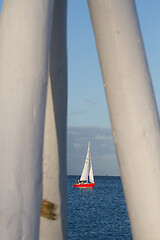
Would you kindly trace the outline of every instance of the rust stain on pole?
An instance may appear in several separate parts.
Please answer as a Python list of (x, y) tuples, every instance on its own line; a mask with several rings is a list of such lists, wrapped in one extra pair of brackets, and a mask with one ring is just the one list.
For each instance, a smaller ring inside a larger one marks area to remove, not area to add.
[(58, 216), (59, 215), (55, 213), (55, 212), (57, 208), (56, 204), (55, 204), (44, 199), (42, 199), (41, 212), (41, 216), (47, 218), (51, 220), (57, 220)]

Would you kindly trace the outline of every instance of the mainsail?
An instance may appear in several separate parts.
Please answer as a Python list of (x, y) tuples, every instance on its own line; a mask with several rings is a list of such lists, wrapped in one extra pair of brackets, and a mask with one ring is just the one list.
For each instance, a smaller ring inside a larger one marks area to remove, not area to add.
[(81, 176), (80, 181), (87, 181), (88, 183), (88, 178), (89, 164), (90, 149), (90, 140), (88, 143), (88, 147), (87, 154), (84, 166)]

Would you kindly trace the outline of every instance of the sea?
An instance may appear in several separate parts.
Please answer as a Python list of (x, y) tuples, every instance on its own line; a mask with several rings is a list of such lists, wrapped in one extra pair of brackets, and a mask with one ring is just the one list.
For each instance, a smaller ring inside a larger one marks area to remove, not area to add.
[(74, 188), (72, 184), (78, 179), (77, 176), (68, 176), (68, 214), (69, 240), (107, 240), (131, 240), (132, 238), (129, 220), (127, 212), (125, 200), (120, 177), (100, 176), (95, 176), (95, 185), (93, 189), (84, 189)]

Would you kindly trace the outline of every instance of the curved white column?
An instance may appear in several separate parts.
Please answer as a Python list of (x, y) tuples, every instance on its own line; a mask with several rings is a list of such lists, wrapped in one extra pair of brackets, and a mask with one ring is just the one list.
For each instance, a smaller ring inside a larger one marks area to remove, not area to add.
[(0, 239), (11, 240), (24, 239), (37, 240), (39, 233), (39, 224), (41, 203), (42, 161), (43, 133), (46, 96), (46, 90), (48, 75), (48, 57), (50, 38), (50, 24), (53, 7), (53, 0), (13, 0), (15, 1), (5, 0), (0, 18), (0, 107), (1, 111), (0, 118), (0, 189), (1, 196), (0, 213)]
[(144, 50), (138, 23), (134, 1), (130, 0), (88, 0), (90, 12), (95, 34), (98, 51), (109, 108), (115, 145), (119, 162), (123, 186), (127, 204), (132, 231), (134, 239), (145, 240), (151, 240), (160, 239), (160, 147), (159, 124), (157, 111)]
[(60, 201), (59, 178), (59, 167), (58, 148), (56, 128), (54, 112), (53, 105), (53, 101), (52, 96), (50, 78), (49, 80), (47, 97), (46, 108), (45, 127), (44, 138), (43, 161), (43, 196), (42, 198), (48, 201), (53, 203), (56, 208), (52, 211), (55, 215), (54, 219), (52, 219), (45, 217), (41, 216), (40, 223), (40, 239), (42, 240), (46, 240), (53, 239), (53, 235), (55, 240), (58, 239), (62, 239), (62, 229), (61, 222), (60, 205)]
[(50, 62), (50, 76), (48, 88), (46, 112), (45, 127), (44, 142), (43, 165), (43, 198), (52, 203), (55, 204), (56, 208), (54, 211), (55, 216), (54, 220), (43, 217), (41, 217), (40, 230), (40, 240), (53, 240), (68, 239), (67, 228), (67, 201), (66, 188), (67, 184), (66, 173), (66, 130), (67, 108), (67, 59), (66, 36), (66, 24), (67, 4), (67, 0), (55, 0), (53, 16), (52, 35), (51, 39)]

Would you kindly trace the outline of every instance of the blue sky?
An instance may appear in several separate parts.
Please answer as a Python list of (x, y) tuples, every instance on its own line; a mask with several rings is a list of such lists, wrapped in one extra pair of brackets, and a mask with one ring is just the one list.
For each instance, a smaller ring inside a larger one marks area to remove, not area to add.
[[(89, 126), (110, 127), (109, 119), (106, 101), (103, 86), (101, 73), (99, 64), (97, 54), (93, 32), (88, 9), (87, 1), (75, 0), (69, 0), (68, 3), (68, 70), (69, 90), (68, 113), (68, 126)], [(140, 0), (136, 0), (136, 5), (140, 24), (145, 47), (149, 66), (157, 101), (158, 108), (160, 108), (160, 83), (159, 79), (160, 75), (160, 69), (159, 65), (160, 61), (160, 34), (159, 30), (160, 14), (160, 1), (156, 0), (152, 1)]]
[(100, 69), (96, 48), (94, 36), (87, 4), (87, 1), (76, 0), (68, 0), (68, 36), (67, 40), (68, 44), (68, 91), (69, 95), (68, 100), (68, 125), (71, 126), (109, 126), (109, 119), (107, 111), (107, 107)]
[[(67, 154), (68, 162), (68, 173), (79, 175), (82, 169), (87, 148), (88, 139), (91, 139), (92, 158), (95, 175), (119, 175), (119, 171), (110, 127), (109, 117), (100, 68), (97, 54), (95, 41), (87, 4), (87, 0), (68, 0), (67, 38), (68, 54), (68, 142)], [(160, 20), (160, 1), (158, 0), (149, 1), (143, 0), (135, 0), (140, 25), (148, 62), (157, 104), (159, 111), (160, 109), (160, 30), (159, 26)], [(0, 0), (0, 7), (2, 3), (2, 0)]]

